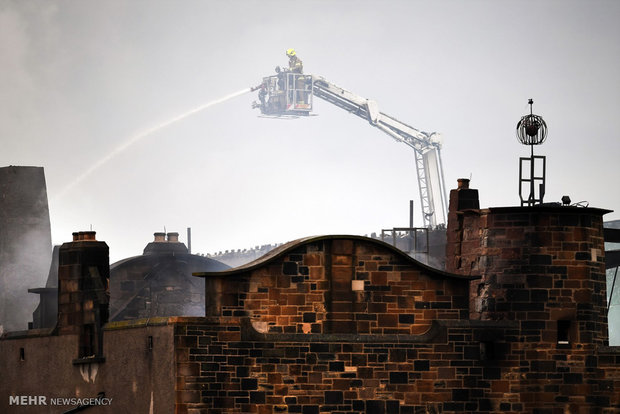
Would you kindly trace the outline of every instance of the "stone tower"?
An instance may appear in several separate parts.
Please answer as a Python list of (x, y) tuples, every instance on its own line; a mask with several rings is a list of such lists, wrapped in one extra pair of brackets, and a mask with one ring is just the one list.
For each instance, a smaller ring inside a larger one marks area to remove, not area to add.
[(593, 412), (594, 407), (609, 406), (609, 391), (613, 389), (612, 383), (599, 374), (610, 360), (608, 342), (603, 226), (603, 216), (608, 210), (549, 204), (519, 207), (505, 207), (481, 209), (477, 206), (477, 191), (469, 189), (465, 179), (458, 188), (450, 193), (450, 210), (447, 232), (447, 271), (482, 277), (470, 283), (470, 319), (498, 323), (512, 323), (516, 329), (504, 333), (506, 354), (502, 376), (525, 411), (563, 407), (564, 412)]
[(516, 320), (534, 322), (540, 327), (545, 340), (593, 345), (607, 345), (606, 284), (604, 257), (603, 216), (609, 210), (555, 205), (538, 205), (530, 207), (508, 207), (480, 209), (470, 202), (473, 190), (462, 187), (450, 193), (451, 206), (463, 205), (463, 195), (469, 206), (451, 212), (448, 228), (448, 257), (447, 270), (456, 273), (482, 276), (480, 280), (472, 283), (470, 291), (470, 318), (486, 320)]
[(25, 330), (39, 299), (37, 295), (27, 292), (31, 288), (44, 285), (52, 257), (51, 232), (44, 171), (42, 167), (24, 167), (11, 166), (0, 168), (0, 323), (4, 331)]

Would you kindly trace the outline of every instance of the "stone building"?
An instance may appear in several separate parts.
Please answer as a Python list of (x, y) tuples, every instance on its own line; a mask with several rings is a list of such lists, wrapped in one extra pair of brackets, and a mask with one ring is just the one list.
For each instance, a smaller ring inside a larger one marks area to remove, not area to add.
[[(185, 244), (180, 242), (176, 232), (164, 233), (157, 232), (154, 241), (147, 244), (142, 255), (130, 257), (119, 261), (109, 266), (109, 285), (110, 289), (109, 320), (113, 321), (168, 316), (203, 316), (205, 312), (205, 297), (204, 280), (192, 276), (193, 272), (208, 269), (212, 271), (229, 269), (229, 266), (210, 258), (190, 254)], [(54, 246), (52, 261), (45, 287), (27, 289), (29, 293), (37, 293), (40, 297), (39, 304), (33, 313), (33, 322), (29, 325), (30, 329), (52, 328), (56, 325), (58, 308), (58, 282), (59, 246)]]
[[(228, 343), (200, 343), (201, 338), (212, 336), (206, 326), (193, 328), (187, 363), (194, 363), (196, 381), (184, 381), (187, 409), (205, 407), (205, 412), (362, 412), (375, 413), (460, 412), (567, 413), (620, 412), (620, 348), (607, 346), (604, 246), (602, 218), (606, 210), (555, 205), (480, 209), (477, 190), (468, 189), (468, 180), (461, 180), (459, 188), (451, 192), (446, 258), (449, 274), (427, 269), (383, 245), (351, 237), (331, 237), (302, 240), (254, 264), (217, 274), (205, 273), (208, 288), (222, 293), (206, 310), (218, 320), (216, 327), (232, 337)], [(203, 378), (211, 378), (210, 370), (225, 373), (214, 377), (218, 385), (209, 384), (208, 389), (234, 389), (228, 392), (190, 394)], [(208, 364), (195, 364), (211, 346), (218, 352)]]
[(178, 240), (178, 233), (174, 232), (165, 233), (156, 232), (153, 241), (147, 244), (142, 255), (121, 260), (111, 265), (110, 270), (110, 320), (114, 321), (165, 316), (203, 316), (205, 312), (205, 296), (204, 281), (191, 276), (193, 272), (206, 270), (217, 271), (228, 269), (230, 267), (211, 258), (190, 254), (187, 247)]
[[(104, 323), (108, 297), (100, 282), (106, 278), (103, 263), (79, 263), (92, 255), (76, 252), (95, 240), (63, 245), (72, 261), (60, 261), (58, 328), (5, 334), (0, 342), (0, 393), (11, 412), (54, 412), (87, 407), (50, 405), (58, 397), (112, 397), (111, 404), (88, 407), (92, 412), (213, 413), (371, 413), (375, 414), (508, 412), (512, 413), (620, 413), (620, 348), (607, 346), (603, 217), (607, 210), (561, 206), (542, 206), (480, 209), (476, 192), (463, 181), (451, 195), (446, 251), (447, 272), (430, 268), (382, 241), (356, 236), (327, 236), (306, 238), (282, 245), (259, 260), (234, 269), (196, 274), (205, 280), (205, 317), (147, 318)], [(47, 405), (19, 406), (20, 396), (45, 396)]]
[(0, 331), (27, 329), (31, 316), (37, 305), (37, 296), (29, 293), (27, 289), (44, 285), (51, 258), (52, 249), (50, 223), (44, 169), (40, 167), (9, 166), (0, 168)]

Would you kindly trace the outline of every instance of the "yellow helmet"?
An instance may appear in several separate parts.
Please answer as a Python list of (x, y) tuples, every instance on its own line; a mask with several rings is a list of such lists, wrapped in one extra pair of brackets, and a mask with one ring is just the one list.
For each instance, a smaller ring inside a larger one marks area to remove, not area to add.
[(294, 49), (291, 48), (286, 51), (287, 56), (291, 57), (296, 55), (296, 53)]

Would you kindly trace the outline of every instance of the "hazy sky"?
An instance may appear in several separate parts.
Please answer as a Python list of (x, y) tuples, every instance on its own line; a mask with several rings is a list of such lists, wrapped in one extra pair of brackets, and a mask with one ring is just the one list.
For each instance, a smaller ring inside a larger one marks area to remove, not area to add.
[(547, 201), (559, 201), (563, 195), (614, 211), (606, 220), (620, 219), (620, 192), (615, 184), (620, 174), (620, 24), (619, 1), (156, 1), (54, 1), (0, 0), (0, 165), (43, 165), (46, 174), (54, 244), (71, 240), (71, 232), (93, 228), (110, 246), (111, 262), (140, 253), (155, 231), (178, 231), (185, 242), (186, 227), (192, 227), (193, 252), (206, 253), (285, 241), (304, 236), (341, 233), (365, 234), (408, 224), (408, 199), (416, 203), (416, 225), (421, 225), (413, 151), (356, 117), (317, 99), (313, 118), (290, 120), (264, 119), (251, 106), (256, 94), (245, 94), (176, 122), (126, 147), (75, 186), (63, 192), (79, 176), (137, 135), (200, 106), (259, 83), (279, 65), (286, 65), (285, 49), (296, 48), (307, 73), (317, 74), (364, 97), (375, 99), (382, 111), (421, 130), (443, 134), (442, 155), (448, 189), (455, 187), (457, 178), (470, 176), (484, 207), (518, 205), (518, 157), (529, 155), (529, 149), (516, 141), (514, 129), (521, 116), (529, 113), (528, 98), (534, 98), (534, 112), (543, 116), (549, 127), (548, 141), (534, 152), (547, 156)]

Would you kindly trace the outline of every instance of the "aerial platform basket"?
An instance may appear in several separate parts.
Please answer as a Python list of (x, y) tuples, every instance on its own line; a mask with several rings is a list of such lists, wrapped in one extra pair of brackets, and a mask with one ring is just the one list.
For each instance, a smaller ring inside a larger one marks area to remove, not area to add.
[(313, 106), (313, 97), (312, 76), (303, 74), (285, 71), (279, 71), (276, 75), (264, 77), (262, 84), (254, 89), (259, 91), (258, 95), (260, 102), (253, 103), (253, 107), (260, 108), (261, 114), (266, 116), (281, 117), (287, 117), (308, 116), (312, 112)]

